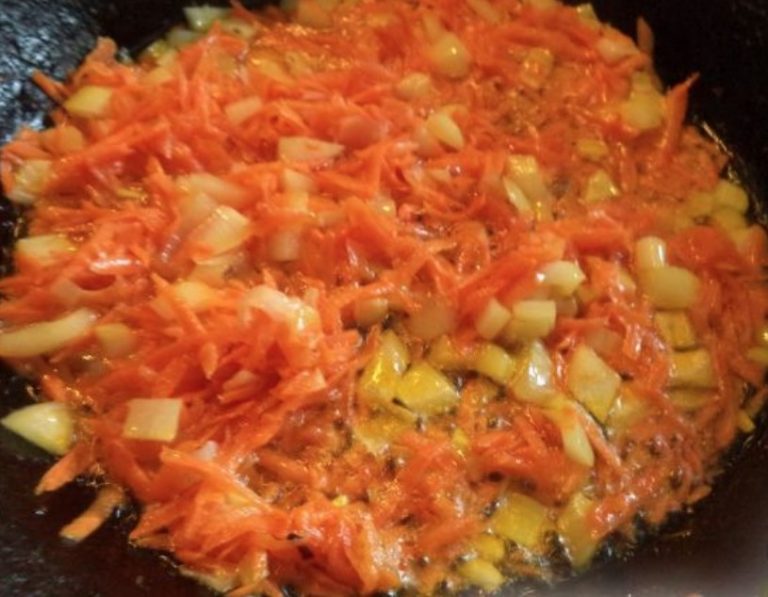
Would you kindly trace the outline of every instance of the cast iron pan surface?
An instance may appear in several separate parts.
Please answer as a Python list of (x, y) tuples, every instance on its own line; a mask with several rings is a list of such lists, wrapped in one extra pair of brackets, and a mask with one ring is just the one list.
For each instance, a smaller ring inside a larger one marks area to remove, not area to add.
[[(727, 596), (768, 594), (768, 425), (762, 424), (750, 440), (734, 448), (713, 492), (689, 514), (675, 516), (659, 534), (641, 542), (632, 557), (618, 561), (604, 558), (586, 575), (555, 588), (519, 587), (508, 590), (509, 595), (681, 595)], [(211, 595), (207, 590), (177, 574), (170, 561), (127, 545), (126, 536), (136, 520), (127, 512), (76, 547), (60, 541), (56, 532), (87, 505), (95, 492), (85, 481), (49, 496), (35, 497), (32, 490), (51, 459), (0, 429), (0, 597), (138, 597), (142, 596), (191, 597)], [(692, 110), (699, 122), (707, 124), (736, 156), (734, 173), (759, 197), (768, 200), (768, 111), (768, 2), (764, 0), (593, 0), (600, 17), (631, 33), (640, 13), (650, 22), (657, 36), (657, 63), (666, 83), (678, 82), (693, 72), (702, 73), (692, 97)], [(137, 48), (181, 18), (180, 7), (191, 2), (168, 0), (0, 0), (0, 142), (6, 141), (21, 125), (42, 126), (49, 103), (27, 79), (35, 67), (62, 79), (82, 59), (98, 35), (109, 35), (125, 48)], [(0, 416), (26, 403), (32, 386), (0, 367)], [(0, 275), (8, 265), (7, 253), (17, 226), (14, 212), (4, 200), (0, 205), (0, 247), (4, 252)]]

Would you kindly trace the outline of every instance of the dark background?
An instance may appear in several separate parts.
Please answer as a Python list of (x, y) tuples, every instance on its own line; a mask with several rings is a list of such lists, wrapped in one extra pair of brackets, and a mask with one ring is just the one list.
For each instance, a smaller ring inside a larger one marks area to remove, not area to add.
[[(32, 489), (51, 460), (5, 431), (0, 431), (0, 597), (137, 597), (141, 596), (196, 597), (210, 593), (174, 573), (172, 565), (155, 554), (129, 548), (124, 538), (134, 522), (130, 513), (106, 526), (79, 546), (66, 545), (56, 536), (59, 529), (88, 504), (94, 492), (85, 484), (69, 487), (53, 495), (35, 498)], [(632, 33), (637, 15), (644, 15), (657, 35), (657, 63), (663, 79), (670, 85), (697, 71), (702, 75), (692, 94), (692, 110), (697, 120), (710, 126), (735, 155), (735, 170), (757, 197), (768, 198), (768, 0), (594, 0), (600, 17)], [(768, 595), (768, 429), (764, 423), (755, 435), (731, 453), (732, 464), (721, 477), (712, 495), (697, 506), (691, 516), (676, 517), (659, 537), (643, 542), (631, 559), (599, 565), (583, 577), (552, 590), (532, 587), (511, 588), (509, 595), (627, 595), (642, 596), (702, 594), (708, 596)], [(61, 79), (81, 60), (99, 34), (109, 35), (128, 48), (136, 48), (180, 19), (180, 6), (191, 2), (164, 0), (0, 0), (0, 142), (6, 141), (22, 123), (40, 127), (49, 104), (27, 78), (34, 67)], [(0, 416), (23, 404), (32, 388), (0, 368)], [(0, 246), (8, 247), (15, 225), (11, 209), (0, 204)]]

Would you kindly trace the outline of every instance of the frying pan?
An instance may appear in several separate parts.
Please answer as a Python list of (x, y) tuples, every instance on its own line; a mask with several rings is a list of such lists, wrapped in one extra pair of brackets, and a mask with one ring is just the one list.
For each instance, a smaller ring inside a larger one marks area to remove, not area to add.
[[(553, 588), (530, 586), (511, 588), (508, 595), (684, 595), (695, 593), (710, 596), (758, 595), (768, 593), (768, 423), (762, 421), (753, 437), (730, 450), (713, 493), (690, 512), (674, 516), (661, 531), (641, 541), (631, 556), (620, 560), (603, 557), (589, 573)], [(768, 197), (768, 83), (768, 0), (592, 0), (600, 16), (631, 34), (638, 14), (646, 17), (657, 35), (657, 63), (663, 79), (668, 83), (678, 82), (694, 71), (702, 75), (692, 94), (692, 112), (699, 123), (708, 126), (736, 157), (732, 173), (766, 202), (755, 207), (755, 215), (764, 221)], [(4, 597), (138, 597), (142, 596), (191, 597), (210, 595), (209, 591), (178, 575), (170, 561), (126, 545), (126, 535), (136, 520), (129, 511), (78, 546), (66, 545), (56, 531), (89, 504), (94, 492), (85, 480), (50, 496), (34, 497), (33, 487), (50, 462), (45, 455), (4, 431), (0, 431), (0, 594)], [(0, 142), (4, 142), (23, 124), (42, 126), (49, 103), (27, 78), (36, 67), (61, 79), (82, 59), (98, 35), (109, 35), (126, 48), (137, 48), (181, 18), (180, 8), (191, 0), (0, 0)], [(33, 386), (0, 366), (0, 416), (26, 403)], [(8, 265), (8, 253), (17, 228), (15, 211), (5, 202), (0, 202), (0, 275)]]

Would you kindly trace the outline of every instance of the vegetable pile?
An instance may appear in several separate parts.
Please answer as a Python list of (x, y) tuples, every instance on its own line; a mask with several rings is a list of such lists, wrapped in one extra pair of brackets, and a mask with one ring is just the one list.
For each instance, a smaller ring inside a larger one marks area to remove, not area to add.
[(15, 244), (15, 273), (0, 281), (0, 356), (39, 381), (40, 402), (6, 416), (2, 424), (61, 458), (42, 479), (37, 491), (53, 491), (83, 474), (105, 482), (94, 504), (61, 534), (81, 541), (131, 496), (140, 504), (140, 520), (130, 537), (138, 546), (171, 552), (187, 573), (230, 595), (279, 594), (284, 584), (311, 595), (366, 594), (400, 588), (424, 593), (473, 586), (492, 592), (510, 578), (555, 578), (566, 562), (576, 571), (586, 568), (606, 540), (632, 542), (637, 520), (652, 526), (707, 495), (724, 451), (740, 433), (750, 433), (763, 402), (768, 350), (765, 232), (748, 220), (749, 196), (723, 174), (728, 156), (685, 120), (690, 79), (665, 92), (652, 69), (652, 34), (641, 21), (638, 44), (598, 20), (589, 5), (568, 8), (551, 0), (303, 1), (253, 14), (240, 6), (187, 8), (188, 26), (175, 28), (134, 61), (116, 59), (116, 45), (105, 38), (65, 84), (37, 74), (37, 83), (60, 104), (47, 131), (22, 130), (1, 152), (4, 194), (23, 207), (29, 233)]

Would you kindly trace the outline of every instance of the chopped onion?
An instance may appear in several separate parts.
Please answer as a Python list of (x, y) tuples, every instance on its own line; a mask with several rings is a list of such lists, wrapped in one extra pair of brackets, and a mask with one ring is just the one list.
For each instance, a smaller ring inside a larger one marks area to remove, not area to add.
[(682, 352), (678, 351), (671, 353), (670, 381), (670, 387), (677, 388), (683, 387), (708, 389), (717, 387), (717, 381), (710, 353), (702, 349)]
[(185, 27), (176, 26), (171, 29), (166, 36), (167, 43), (176, 49), (180, 49), (198, 40), (202, 37), (201, 33), (193, 31)]
[(676, 350), (683, 350), (694, 348), (697, 344), (697, 340), (695, 330), (689, 317), (685, 312), (675, 311), (669, 312), (659, 312), (654, 315), (654, 322), (661, 336), (668, 346)]
[(534, 499), (521, 493), (510, 493), (491, 518), (491, 528), (498, 535), (518, 545), (530, 550), (536, 551), (541, 548), (546, 534), (552, 527), (549, 508)]
[(142, 81), (150, 86), (158, 86), (170, 81), (173, 79), (173, 74), (170, 69), (164, 66), (158, 66), (158, 67), (148, 72)]
[(56, 320), (29, 324), (0, 334), (0, 357), (11, 358), (27, 358), (52, 352), (80, 339), (90, 332), (94, 323), (98, 318), (97, 314), (87, 309), (78, 309)]
[(300, 256), (301, 246), (301, 232), (296, 230), (283, 230), (272, 235), (269, 239), (267, 249), (268, 255), (271, 260), (278, 262), (286, 262), (295, 261)]
[(713, 194), (716, 206), (720, 208), (727, 208), (735, 210), (741, 214), (745, 214), (749, 207), (749, 197), (745, 190), (740, 186), (728, 180), (720, 180), (717, 185)]
[(395, 88), (396, 95), (402, 99), (410, 101), (424, 97), (430, 93), (433, 89), (431, 77), (427, 73), (415, 72), (402, 78), (397, 84)]
[(462, 131), (450, 115), (444, 111), (438, 111), (429, 116), (426, 121), (425, 125), (428, 131), (440, 142), (456, 150), (460, 150), (464, 147), (465, 141)]
[(597, 43), (596, 48), (601, 57), (609, 64), (615, 64), (626, 58), (637, 55), (639, 51), (632, 40), (622, 35), (619, 35), (609, 28)]
[[(465, 354), (457, 348), (448, 336), (442, 336), (435, 341), (431, 345), (428, 355), (429, 362), (441, 370), (459, 370), (469, 368), (474, 360), (474, 354)], [(768, 348), (765, 352), (768, 353)]]
[(300, 136), (282, 137), (278, 142), (278, 156), (280, 160), (287, 162), (323, 162), (331, 160), (344, 152), (344, 146), (336, 143), (328, 142), (313, 138)]
[(16, 259), (22, 264), (27, 263), (39, 267), (44, 267), (52, 265), (56, 263), (64, 256), (75, 251), (76, 247), (65, 235), (57, 234), (31, 236), (17, 240), (15, 251)]
[(123, 428), (123, 436), (130, 439), (165, 442), (172, 442), (177, 437), (183, 403), (182, 399), (166, 398), (151, 398), (149, 399), (133, 399), (127, 402), (128, 412)]
[(525, 352), (523, 363), (512, 383), (513, 392), (518, 399), (531, 402), (542, 402), (553, 396), (554, 392), (552, 383), (553, 365), (545, 346), (539, 341), (533, 341)]
[(3, 426), (35, 445), (50, 453), (57, 455), (63, 455), (67, 453), (72, 445), (74, 433), (74, 419), (68, 407), (61, 403), (55, 402), (43, 402), (30, 405), (14, 411), (0, 421)]
[(191, 196), (202, 194), (207, 196), (217, 202), (234, 207), (240, 207), (248, 201), (249, 197), (247, 190), (236, 184), (214, 175), (207, 173), (194, 173), (177, 178), (177, 183), (181, 189)]
[(101, 345), (103, 353), (108, 357), (112, 358), (123, 357), (133, 352), (137, 344), (137, 338), (135, 332), (125, 324), (121, 323), (110, 323), (96, 326), (94, 329), (94, 335)]
[(229, 16), (230, 10), (225, 8), (203, 5), (201, 6), (188, 6), (183, 9), (188, 26), (194, 31), (199, 32), (204, 32), (208, 31), (215, 21), (223, 19)]
[(565, 261), (556, 261), (550, 263), (543, 267), (539, 274), (538, 279), (544, 284), (550, 287), (558, 296), (565, 297), (571, 296), (585, 280), (586, 276), (577, 262)]
[(396, 412), (392, 401), (395, 397), (400, 380), (405, 372), (410, 361), (410, 357), (407, 347), (393, 331), (389, 330), (382, 333), (378, 348), (366, 366), (357, 384), (356, 392), (359, 397), (373, 406)]
[(604, 141), (597, 139), (581, 139), (577, 142), (576, 151), (579, 156), (585, 159), (595, 162), (600, 161), (609, 156), (609, 149), (607, 145)]
[[(479, 557), (491, 562), (496, 563), (502, 561), (506, 555), (506, 547), (502, 538), (490, 533), (485, 533), (476, 537), (471, 544), (472, 551), (476, 553)], [(469, 447), (468, 441), (466, 446)]]
[(533, 204), (536, 215), (541, 219), (551, 219), (551, 205), (552, 197), (546, 185), (538, 162), (534, 156), (526, 155), (513, 155), (508, 158), (506, 170), (511, 179), (523, 192), (526, 198)]
[(251, 321), (250, 313), (251, 309), (257, 309), (266, 314), (275, 321), (287, 323), (298, 333), (319, 329), (320, 322), (319, 314), (314, 308), (300, 299), (289, 296), (280, 291), (265, 285), (260, 285), (250, 290), (243, 298), (241, 316), (243, 323), (247, 324)]
[(713, 194), (704, 192), (697, 191), (692, 193), (688, 198), (686, 204), (686, 213), (693, 218), (697, 218), (708, 217), (713, 210), (715, 205), (715, 198)]
[(518, 369), (518, 361), (502, 348), (492, 343), (485, 343), (477, 352), (472, 364), (472, 369), (488, 377), (502, 386), (506, 385), (512, 378)]
[(445, 32), (434, 41), (428, 51), (428, 56), (433, 66), (438, 73), (450, 78), (463, 78), (468, 74), (472, 59), (466, 47), (459, 37), (453, 33)]
[(667, 266), (667, 247), (666, 243), (663, 239), (652, 236), (648, 236), (640, 239), (635, 243), (635, 255), (634, 259), (636, 267), (641, 270), (646, 269), (655, 269)]
[(217, 203), (210, 197), (207, 194), (199, 193), (186, 195), (181, 198), (179, 205), (179, 213), (180, 217), (179, 226), (179, 232), (184, 235), (203, 222), (214, 212), (217, 207)]
[(595, 459), (593, 450), (583, 426), (580, 416), (575, 405), (566, 399), (560, 399), (552, 408), (546, 409), (545, 414), (559, 427), (565, 453), (570, 459), (577, 463), (590, 468), (594, 466)]
[(193, 247), (202, 254), (200, 259), (205, 259), (230, 251), (239, 247), (247, 240), (251, 233), (250, 221), (239, 212), (229, 206), (220, 206), (201, 224), (197, 227), (193, 242)]
[(509, 201), (517, 210), (521, 215), (530, 216), (534, 214), (534, 210), (533, 207), (523, 191), (509, 176), (503, 176), (501, 180), (506, 196)]
[(605, 422), (616, 398), (621, 382), (621, 377), (591, 348), (581, 343), (576, 349), (570, 359), (567, 372), (567, 383), (571, 394), (589, 410), (601, 424)]
[(591, 514), (598, 505), (582, 493), (577, 493), (570, 500), (565, 509), (561, 512), (557, 521), (557, 529), (572, 565), (577, 570), (582, 570), (589, 564), (599, 545), (601, 539), (593, 534), (591, 523)]
[(93, 118), (98, 118), (105, 115), (109, 107), (113, 92), (112, 88), (92, 85), (87, 85), (80, 88), (65, 101), (63, 105), (66, 110), (73, 116), (90, 119)]
[(475, 322), (475, 328), (479, 335), (487, 340), (491, 340), (497, 336), (504, 328), (511, 317), (511, 312), (493, 297), (487, 304), (485, 308)]
[(285, 168), (282, 173), (281, 180), (283, 191), (288, 192), (310, 193), (316, 191), (316, 186), (314, 181), (310, 176), (296, 171), (289, 168)]
[(717, 208), (710, 215), (710, 222), (715, 226), (729, 232), (747, 229), (748, 223), (744, 215), (740, 212), (731, 208)]
[(463, 577), (469, 585), (478, 587), (486, 592), (493, 593), (502, 586), (505, 581), (504, 575), (490, 562), (480, 558), (477, 558), (461, 562), (457, 567), (458, 574)]
[(555, 327), (557, 312), (555, 301), (550, 300), (526, 300), (515, 303), (512, 308), (512, 316), (504, 331), (504, 338), (509, 342), (514, 342), (518, 340), (530, 340), (547, 336)]
[(397, 386), (396, 397), (410, 410), (421, 415), (434, 415), (443, 413), (457, 404), (460, 398), (459, 394), (451, 381), (440, 372), (424, 361), (422, 361), (411, 366), (399, 382)]
[(658, 128), (664, 120), (664, 105), (663, 98), (654, 87), (647, 73), (636, 73), (633, 77), (633, 87), (628, 100), (622, 103), (619, 109), (621, 117), (625, 123), (641, 132)]
[(24, 205), (29, 205), (35, 202), (40, 196), (44, 190), (49, 180), (51, 169), (51, 162), (48, 160), (42, 160), (34, 159), (25, 161), (14, 174), (14, 183), (11, 189), (6, 189), (7, 196), (12, 201)]
[(229, 103), (224, 109), (226, 116), (230, 123), (236, 126), (241, 125), (262, 109), (263, 105), (263, 100), (258, 96), (253, 96)]
[(389, 312), (389, 303), (387, 299), (382, 297), (376, 297), (358, 301), (354, 304), (354, 316), (356, 324), (363, 329), (385, 320)]
[(584, 201), (588, 203), (598, 203), (615, 197), (619, 195), (620, 191), (606, 171), (602, 170), (598, 170), (589, 177), (584, 194)]
[(679, 267), (671, 266), (665, 266), (658, 268), (641, 270), (639, 278), (642, 290), (647, 295), (654, 306), (663, 309), (686, 309), (692, 306), (698, 298), (700, 284), (698, 278), (690, 271)]

